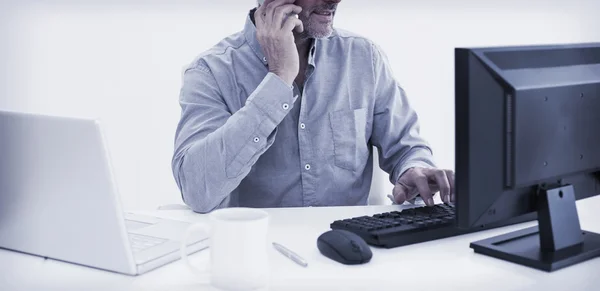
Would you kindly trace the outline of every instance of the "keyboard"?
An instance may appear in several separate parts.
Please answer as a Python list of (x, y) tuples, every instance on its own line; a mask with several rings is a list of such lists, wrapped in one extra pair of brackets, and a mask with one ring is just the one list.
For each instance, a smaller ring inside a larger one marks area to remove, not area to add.
[(166, 239), (159, 238), (142, 235), (129, 233), (129, 237), (133, 253), (139, 252), (154, 246), (158, 245), (167, 241)]
[(455, 226), (455, 211), (454, 206), (443, 204), (439, 204), (431, 207), (425, 206), (377, 214), (370, 216), (364, 216), (335, 221), (329, 226), (333, 229), (338, 229), (350, 231), (362, 237), (368, 244), (388, 248), (397, 247), (454, 236), (470, 232), (471, 231), (460, 229)]

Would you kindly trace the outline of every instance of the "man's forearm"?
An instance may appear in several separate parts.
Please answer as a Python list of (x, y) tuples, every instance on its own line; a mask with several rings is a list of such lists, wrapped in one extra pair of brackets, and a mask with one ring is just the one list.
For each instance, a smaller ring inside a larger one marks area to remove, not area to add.
[[(225, 122), (216, 127), (211, 119), (206, 117), (208, 106), (204, 106), (202, 110), (192, 107), (197, 105), (182, 104), (183, 110), (182, 121), (176, 137), (176, 150), (172, 165), (175, 178), (180, 189), (185, 203), (197, 212), (205, 213), (229, 204), (229, 195), (249, 173), (251, 168), (262, 154), (273, 144), (276, 134), (276, 128), (292, 107), (294, 100), (291, 89), (273, 74), (269, 74), (248, 100), (245, 106), (227, 118)], [(206, 134), (205, 128), (217, 127)], [(224, 118), (219, 116), (212, 119), (216, 120)]]

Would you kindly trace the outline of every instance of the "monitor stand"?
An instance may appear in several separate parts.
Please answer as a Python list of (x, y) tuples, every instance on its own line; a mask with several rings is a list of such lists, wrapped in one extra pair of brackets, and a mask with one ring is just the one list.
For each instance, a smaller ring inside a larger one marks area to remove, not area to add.
[(475, 252), (515, 263), (550, 272), (600, 256), (600, 234), (581, 230), (575, 202), (574, 188), (571, 184), (552, 188), (540, 189), (538, 199), (538, 226), (529, 228), (471, 243), (470, 246)]

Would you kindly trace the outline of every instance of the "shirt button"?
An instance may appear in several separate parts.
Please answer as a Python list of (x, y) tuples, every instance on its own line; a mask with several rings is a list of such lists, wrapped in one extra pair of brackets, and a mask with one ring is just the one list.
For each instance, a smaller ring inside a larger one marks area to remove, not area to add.
[(301, 123), (300, 126), (301, 129), (305, 129), (305, 127), (306, 127), (304, 123)]
[(260, 141), (259, 137), (254, 137), (253, 141), (256, 143), (258, 143)]
[(306, 170), (310, 170), (311, 167), (310, 164), (306, 164), (305, 167)]
[(286, 103), (285, 102), (282, 106), (282, 107), (284, 110), (288, 110), (289, 109), (289, 105)]
[(266, 64), (267, 60), (266, 57), (263, 57), (263, 62), (265, 62)]

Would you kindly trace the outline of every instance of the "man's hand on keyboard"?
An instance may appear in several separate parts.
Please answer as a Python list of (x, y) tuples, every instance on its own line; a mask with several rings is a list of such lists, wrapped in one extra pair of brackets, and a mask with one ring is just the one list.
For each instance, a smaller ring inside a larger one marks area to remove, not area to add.
[(452, 170), (432, 169), (415, 167), (408, 170), (400, 177), (393, 190), (393, 196), (396, 203), (401, 204), (408, 200), (410, 200), (419, 195), (428, 206), (434, 206), (433, 195), (439, 191), (441, 194), (442, 201), (446, 203), (455, 203), (455, 176)]

